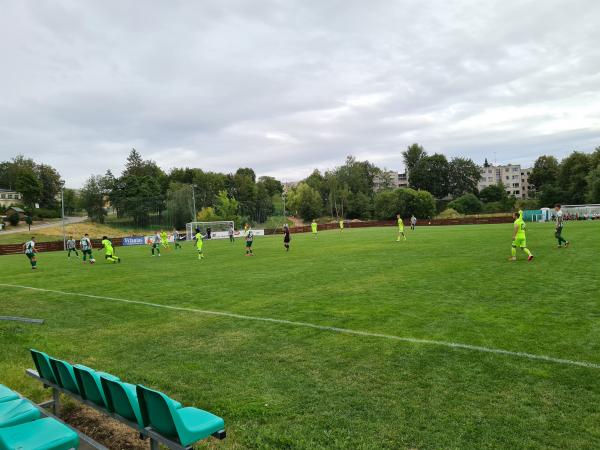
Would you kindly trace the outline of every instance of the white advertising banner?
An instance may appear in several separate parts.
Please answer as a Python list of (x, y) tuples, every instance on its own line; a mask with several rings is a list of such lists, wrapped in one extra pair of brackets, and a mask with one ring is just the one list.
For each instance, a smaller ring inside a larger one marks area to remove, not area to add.
[[(144, 237), (145, 241), (146, 244), (151, 245), (154, 241), (155, 235), (151, 235), (153, 236), (146, 236)], [(173, 243), (174, 241), (174, 239), (173, 234), (168, 234), (167, 237), (167, 239), (169, 243)]]
[[(229, 239), (229, 231), (216, 231), (211, 233), (211, 239)], [(252, 229), (254, 236), (265, 236), (265, 230), (263, 229), (258, 230)], [(235, 238), (242, 238), (245, 236), (243, 230), (237, 230), (233, 232)]]

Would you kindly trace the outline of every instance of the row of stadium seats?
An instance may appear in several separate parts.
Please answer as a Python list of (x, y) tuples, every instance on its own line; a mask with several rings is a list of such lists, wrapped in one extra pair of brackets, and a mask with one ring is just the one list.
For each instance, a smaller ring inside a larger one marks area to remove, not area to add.
[(23, 398), (5, 386), (0, 384), (0, 450), (17, 450), (24, 449), (47, 450), (70, 450), (79, 448), (79, 435), (66, 425), (55, 419), (50, 417), (43, 418), (39, 408), (28, 400)]
[(127, 383), (112, 375), (104, 372), (98, 372), (88, 367), (79, 364), (73, 365), (65, 361), (50, 357), (46, 353), (31, 349), (32, 357), (40, 378), (58, 386), (96, 405), (100, 408), (117, 415), (135, 425), (138, 431), (143, 432), (149, 429), (185, 447), (212, 435), (222, 439), (225, 435), (223, 419), (206, 411), (192, 407), (185, 407), (161, 392), (143, 386)]

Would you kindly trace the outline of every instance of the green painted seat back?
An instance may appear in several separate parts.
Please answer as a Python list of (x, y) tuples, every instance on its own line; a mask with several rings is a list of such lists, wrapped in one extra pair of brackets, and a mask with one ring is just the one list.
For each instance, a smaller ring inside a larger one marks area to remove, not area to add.
[(150, 389), (138, 384), (137, 389), (138, 399), (143, 420), (144, 426), (150, 426), (159, 433), (165, 436), (178, 439), (178, 435), (172, 411), (172, 400), (163, 393)]
[(80, 393), (83, 398), (92, 402), (102, 407), (106, 407), (105, 397), (103, 393), (99, 375), (92, 369), (78, 364), (78, 365), (73, 366), (75, 376)]
[(57, 359), (49, 356), (50, 364), (54, 371), (57, 376), (57, 381), (60, 386), (76, 394), (80, 394), (79, 389), (77, 385), (72, 365), (65, 361)]
[(53, 383), (57, 383), (58, 381), (56, 376), (50, 364), (49, 357), (46, 353), (31, 349), (30, 348), (31, 355), (37, 371), (40, 376), (45, 379)]
[(144, 427), (136, 392), (135, 386), (106, 378), (101, 376), (101, 382), (106, 396), (107, 408), (109, 411), (117, 414), (129, 420), (138, 424), (142, 428)]

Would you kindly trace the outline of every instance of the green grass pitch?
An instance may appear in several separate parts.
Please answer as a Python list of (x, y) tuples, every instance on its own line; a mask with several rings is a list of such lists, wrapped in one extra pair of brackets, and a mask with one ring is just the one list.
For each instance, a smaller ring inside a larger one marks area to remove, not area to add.
[[(206, 409), (224, 418), (229, 438), (215, 445), (220, 448), (379, 449), (600, 448), (600, 222), (567, 223), (563, 234), (573, 243), (569, 249), (556, 249), (552, 224), (529, 224), (528, 243), (536, 258), (530, 263), (520, 251), (518, 262), (509, 262), (512, 225), (407, 228), (408, 242), (395, 243), (395, 227), (321, 232), (316, 240), (309, 234), (293, 235), (291, 252), (285, 253), (281, 237), (255, 238), (255, 257), (244, 257), (244, 242), (206, 241), (204, 261), (198, 261), (191, 244), (151, 259), (149, 247), (116, 248), (124, 263), (107, 265), (96, 250), (97, 265), (85, 266), (61, 253), (40, 253), (38, 272), (31, 271), (24, 255), (0, 257), (0, 314), (45, 318), (44, 326), (0, 322), (0, 382), (41, 401), (49, 395), (23, 373), (32, 363), (27, 349), (34, 347), (59, 357), (116, 374), (124, 380), (160, 389), (186, 404)], [(387, 337), (351, 334), (290, 324), (205, 314), (201, 310), (294, 321), (385, 335), (459, 343), (591, 363), (591, 367), (538, 360), (516, 355), (393, 340)], [(9, 284), (117, 298), (188, 308), (198, 311), (184, 311), (5, 286)]]

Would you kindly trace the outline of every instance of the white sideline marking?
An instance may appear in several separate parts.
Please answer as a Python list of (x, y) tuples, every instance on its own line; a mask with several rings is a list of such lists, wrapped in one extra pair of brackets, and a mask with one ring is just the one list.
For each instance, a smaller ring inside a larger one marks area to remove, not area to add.
[(25, 286), (0, 283), (0, 286), (82, 297), (160, 308), (178, 311), (191, 312), (208, 315), (281, 324), (310, 328), (325, 331), (330, 331), (352, 335), (385, 339), (418, 344), (434, 345), (457, 349), (462, 349), (487, 353), (511, 356), (560, 364), (596, 369), (600, 369), (600, 364), (584, 361), (580, 361), (527, 353), (467, 344), (398, 336), (315, 324), (288, 320), (245, 315), (234, 313), (205, 310), (160, 304), (148, 302), (81, 293), (71, 292)]

